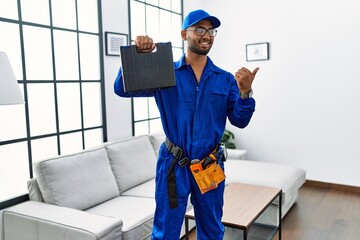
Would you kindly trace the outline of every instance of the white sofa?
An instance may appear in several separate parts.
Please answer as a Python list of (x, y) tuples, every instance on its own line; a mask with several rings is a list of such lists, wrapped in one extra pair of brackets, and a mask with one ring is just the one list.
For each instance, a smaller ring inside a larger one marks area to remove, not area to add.
[[(127, 139), (105, 143), (98, 147), (73, 154), (44, 160), (34, 163), (35, 178), (29, 180), (28, 185), (30, 200), (6, 209), (2, 213), (1, 235), (3, 240), (70, 240), (88, 240), (92, 239), (107, 240), (117, 239), (132, 240), (149, 239), (151, 232), (155, 205), (154, 196), (155, 188), (154, 184), (155, 168), (158, 150), (164, 139), (163, 133), (154, 135), (133, 137)], [(243, 160), (246, 156), (245, 151), (237, 150), (230, 150), (228, 159), (225, 165), (227, 178), (225, 183), (239, 182), (278, 187), (283, 189), (283, 217), (297, 198), (298, 190), (305, 181), (305, 171), (298, 168), (276, 164)], [(278, 224), (278, 206), (276, 202), (258, 219), (261, 223)]]

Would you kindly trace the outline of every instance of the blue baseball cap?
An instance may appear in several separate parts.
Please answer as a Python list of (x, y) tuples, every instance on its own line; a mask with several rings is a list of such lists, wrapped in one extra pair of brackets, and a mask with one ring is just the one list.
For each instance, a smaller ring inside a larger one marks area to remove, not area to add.
[(189, 13), (185, 18), (183, 22), (182, 29), (183, 30), (187, 29), (188, 27), (192, 26), (202, 20), (207, 20), (211, 22), (214, 29), (220, 26), (221, 24), (220, 20), (214, 16), (211, 16), (210, 14), (203, 10), (199, 9), (200, 10), (195, 10)]

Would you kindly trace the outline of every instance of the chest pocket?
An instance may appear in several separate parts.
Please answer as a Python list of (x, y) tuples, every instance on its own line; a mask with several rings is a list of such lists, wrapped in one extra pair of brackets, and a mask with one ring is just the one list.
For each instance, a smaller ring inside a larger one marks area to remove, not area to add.
[(219, 88), (215, 89), (211, 89), (209, 92), (208, 97), (208, 102), (212, 103), (211, 104), (210, 106), (216, 118), (226, 118), (227, 109), (228, 95), (228, 90), (223, 88)]

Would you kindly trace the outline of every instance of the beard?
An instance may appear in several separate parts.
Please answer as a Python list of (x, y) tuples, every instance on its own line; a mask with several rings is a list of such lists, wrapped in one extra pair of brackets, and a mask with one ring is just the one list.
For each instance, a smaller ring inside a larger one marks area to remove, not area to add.
[(208, 49), (201, 49), (197, 46), (198, 45), (193, 42), (195, 41), (191, 41), (189, 38), (188, 40), (188, 47), (190, 51), (196, 54), (201, 55), (207, 55), (209, 52), (212, 46), (212, 41), (210, 44)]
[(189, 46), (189, 49), (190, 51), (199, 55), (207, 55), (210, 50), (210, 48), (205, 50), (202, 50), (194, 46)]

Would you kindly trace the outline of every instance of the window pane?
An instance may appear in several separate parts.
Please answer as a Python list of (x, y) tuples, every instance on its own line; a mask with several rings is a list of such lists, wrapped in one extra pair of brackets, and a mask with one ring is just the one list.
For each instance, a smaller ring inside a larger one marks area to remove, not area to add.
[(149, 35), (152, 39), (153, 37), (154, 42), (158, 42), (160, 37), (159, 28), (159, 13), (158, 8), (150, 6), (147, 6), (146, 8), (146, 12), (147, 30), (147, 35)]
[(172, 36), (171, 38), (172, 46), (182, 47), (182, 43), (181, 32), (182, 21), (181, 16), (176, 14), (172, 14), (172, 29), (171, 27)]
[(26, 136), (26, 128), (25, 109), (25, 105), (1, 105), (0, 108), (0, 142), (2, 141), (14, 139), (25, 138)]
[(97, 0), (77, 0), (77, 4), (78, 8), (77, 7), (78, 13), (78, 26), (79, 30), (97, 33), (99, 32), (98, 25), (98, 15)]
[(178, 48), (174, 48), (172, 49), (173, 53), (173, 57), (174, 61), (178, 61), (182, 56), (183, 54), (183, 50)]
[(17, 0), (1, 0), (0, 3), (0, 16), (4, 18), (8, 18), (17, 20), (18, 19), (18, 15)]
[[(165, 0), (145, 0), (146, 4), (136, 0), (130, 1), (131, 33), (132, 41), (136, 36), (145, 34), (152, 37), (155, 42), (171, 42), (173, 47), (173, 56), (175, 62), (183, 55), (183, 42), (181, 37), (182, 13), (182, 1), (180, 0), (171, 1)], [(133, 124), (135, 131), (135, 135), (152, 133), (155, 132), (162, 131), (160, 115), (156, 104), (154, 98), (133, 98), (133, 106), (134, 120)], [(180, 14), (173, 13), (174, 11)]]
[(99, 145), (103, 143), (103, 133), (102, 129), (95, 129), (93, 130), (89, 130), (84, 132), (85, 138), (85, 148), (87, 149), (98, 146)]
[(40, 83), (38, 84), (32, 83), (27, 85), (28, 91), (28, 102), (29, 110), (30, 130), (31, 136), (35, 136), (44, 134), (55, 133), (56, 131), (55, 109), (54, 88), (54, 84), (48, 84)]
[(52, 10), (53, 26), (71, 29), (76, 29), (76, 13), (75, 2), (77, 1), (71, 0), (52, 0), (51, 3)]
[(171, 2), (173, 1), (165, 0), (159, 0), (159, 6), (162, 8), (170, 10), (171, 8)]
[(159, 119), (150, 120), (149, 122), (150, 126), (150, 132), (149, 132), (150, 134), (162, 132), (163, 130), (162, 125), (160, 117)]
[(148, 121), (142, 121), (144, 122), (139, 122), (135, 123), (134, 128), (135, 126), (135, 135), (140, 135), (149, 134), (149, 128), (148, 123), (149, 125)]
[(22, 20), (25, 21), (29, 22), (42, 24), (46, 25), (50, 25), (49, 8), (49, 0), (21, 0), (21, 8)]
[(99, 126), (102, 124), (101, 103), (101, 87), (100, 83), (83, 83), (82, 85), (83, 103), (83, 107), (84, 127), (87, 128), (92, 127)]
[(149, 104), (149, 118), (161, 117), (160, 116), (160, 114), (154, 97), (150, 97), (152, 98), (148, 98)]
[(157, 6), (158, 6), (158, 0), (146, 0), (146, 3), (151, 4)]
[(32, 151), (32, 160), (33, 162), (44, 159), (55, 157), (58, 155), (57, 141), (57, 137), (47, 137), (49, 138), (44, 138), (31, 141)]
[(0, 201), (2, 201), (18, 196), (22, 195), (27, 193), (27, 182), (30, 178), (29, 170), (28, 155), (27, 142), (22, 142), (20, 143), (11, 144), (5, 145), (0, 145), (0, 150)]
[(100, 69), (99, 40), (99, 36), (97, 35), (83, 34), (79, 34), (80, 50), (81, 77), (82, 80), (100, 80)]
[(160, 11), (160, 22), (159, 29), (161, 29), (160, 34), (160, 42), (167, 42), (171, 41), (171, 32), (170, 30), (172, 26), (171, 23), (171, 13), (167, 11), (161, 10)]
[(57, 84), (58, 100), (59, 124), (60, 131), (65, 131), (79, 129), (81, 128), (81, 117), (79, 83), (62, 83), (61, 84)]
[(79, 132), (75, 133), (62, 135), (60, 135), (60, 144), (61, 154), (63, 155), (81, 151), (83, 149), (82, 144), (82, 136), (81, 132)]
[(8, 56), (13, 69), (17, 79), (22, 81), (23, 77), (22, 66), (21, 52), (20, 43), (19, 26), (16, 24), (10, 23), (0, 22), (0, 32), (2, 33), (6, 33), (6, 37), (0, 37), (0, 41), (1, 51), (5, 51)]
[(131, 34), (133, 38), (134, 38), (139, 35), (143, 35), (146, 34), (146, 30), (145, 29), (146, 25), (145, 16), (145, 5), (141, 3), (135, 1), (131, 1), (130, 8), (131, 6)]
[(134, 120), (136, 121), (146, 119), (148, 119), (148, 98), (134, 98), (133, 100), (135, 112), (134, 110)]
[(181, 4), (182, 0), (171, 0), (172, 6), (172, 11), (179, 13), (182, 13), (182, 9), (181, 5), (182, 6)]
[(53, 73), (51, 43), (50, 30), (43, 28), (28, 26), (24, 26), (24, 37), (26, 68), (27, 80), (53, 80)]
[(78, 52), (77, 45), (77, 34), (73, 32), (54, 30), (54, 45), (55, 53), (56, 75), (56, 80), (79, 80)]

